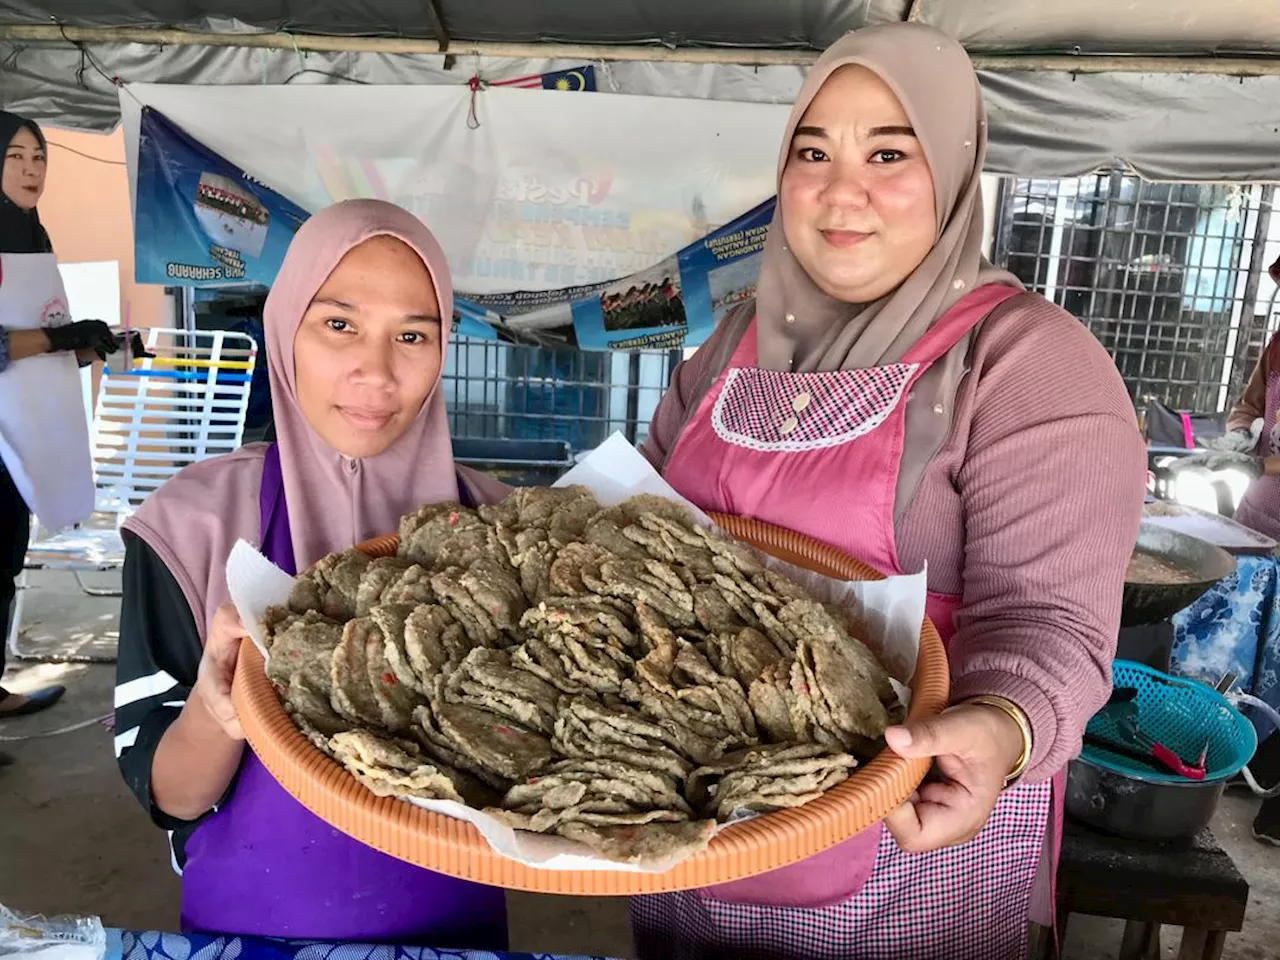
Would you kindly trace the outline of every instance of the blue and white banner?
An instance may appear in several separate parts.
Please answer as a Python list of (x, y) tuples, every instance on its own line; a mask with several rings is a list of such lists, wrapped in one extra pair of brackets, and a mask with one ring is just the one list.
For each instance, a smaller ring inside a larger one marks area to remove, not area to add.
[[(588, 350), (624, 350), (671, 349), (701, 345), (730, 307), (754, 295), (762, 247), (776, 201), (771, 198), (649, 268), (610, 281), (546, 290), (457, 295), (457, 329), (462, 336), (496, 339), (504, 327), (517, 334), (539, 332), (571, 341)], [(309, 213), (185, 133), (154, 108), (143, 110), (139, 129), (135, 222), (137, 282), (214, 288), (238, 285), (271, 285), (293, 234)]]

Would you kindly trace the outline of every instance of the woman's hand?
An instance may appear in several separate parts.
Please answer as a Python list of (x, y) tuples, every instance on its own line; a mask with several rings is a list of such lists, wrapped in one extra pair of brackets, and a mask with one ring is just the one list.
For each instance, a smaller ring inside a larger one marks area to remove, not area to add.
[(1008, 776), (1019, 759), (1024, 746), (1022, 730), (1010, 716), (997, 707), (977, 704), (960, 704), (935, 717), (886, 730), (885, 741), (894, 752), (907, 759), (933, 758), (940, 779), (923, 783), (912, 798), (887, 816), (884, 822), (901, 848), (909, 852), (923, 853), (966, 842), (974, 837), (987, 821)]
[(116, 352), (118, 348), (114, 335), (106, 323), (100, 320), (84, 320), (68, 324), (45, 327), (44, 332), (49, 344), (50, 352), (69, 352), (90, 351), (105, 361), (107, 356)]
[(152, 800), (161, 811), (180, 820), (193, 821), (208, 812), (226, 792), (239, 766), (245, 746), (245, 737), (231, 699), (231, 686), (242, 638), (247, 634), (233, 605), (225, 604), (217, 610), (208, 632), (195, 683), (180, 714), (163, 734), (152, 761), (151, 780)]
[(218, 607), (208, 633), (193, 692), (226, 735), (234, 740), (241, 741), (245, 737), (231, 698), (231, 687), (242, 639), (248, 636), (234, 605), (228, 603)]

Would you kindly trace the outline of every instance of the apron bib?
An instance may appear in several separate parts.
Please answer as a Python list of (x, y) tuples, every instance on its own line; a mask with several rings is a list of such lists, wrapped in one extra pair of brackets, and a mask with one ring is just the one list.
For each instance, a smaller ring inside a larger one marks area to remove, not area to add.
[[(0, 457), (25, 502), (47, 530), (56, 531), (88, 519), (95, 506), (95, 489), (79, 367), (72, 353), (38, 355), (13, 362), (0, 375)], [(0, 254), (0, 325), (11, 330), (28, 330), (70, 323), (68, 303), (54, 254)]]
[[(855, 943), (858, 957), (986, 959), (1021, 956), (1032, 888), (1052, 811), (1051, 784), (1028, 784), (1004, 792), (980, 834), (967, 844), (925, 855), (905, 854), (879, 824), (812, 858), (760, 876), (696, 891), (636, 899), (634, 910), (642, 956), (670, 955), (674, 943), (677, 956), (847, 956)], [(674, 488), (701, 508), (755, 518), (808, 535), (843, 550), (888, 575), (900, 575), (893, 518), (908, 402), (915, 382), (999, 304), (1019, 291), (993, 284), (971, 292), (942, 317), (899, 363), (856, 370), (800, 374), (758, 369), (754, 322), (675, 445), (663, 475)], [(951, 638), (960, 597), (930, 593), (926, 609), (946, 643)]]

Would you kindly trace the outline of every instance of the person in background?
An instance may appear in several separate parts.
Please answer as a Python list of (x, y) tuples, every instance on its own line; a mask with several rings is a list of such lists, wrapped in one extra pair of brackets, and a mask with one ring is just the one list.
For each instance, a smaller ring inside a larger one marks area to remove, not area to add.
[(641, 449), (677, 491), (705, 510), (748, 516), (811, 536), (893, 575), (928, 567), (930, 616), (948, 645), (952, 704), (942, 715), (885, 731), (886, 744), (902, 757), (933, 759), (935, 775), (884, 821), (813, 858), (758, 877), (707, 889), (635, 898), (632, 909), (639, 954), (645, 958), (857, 958), (864, 960), (1011, 960), (1025, 956), (1029, 918), (1050, 926), (1065, 764), (1080, 751), (1085, 724), (1109, 697), (1125, 572), (1141, 519), (1147, 460), (1131, 401), (1111, 358), (1079, 321), (985, 261), (980, 183), (987, 133), (981, 94), (971, 63), (959, 42), (920, 23), (857, 30), (838, 41), (812, 67), (792, 109), (778, 164), (778, 206), (764, 246), (756, 300), (729, 314), (695, 355), (677, 368)]
[[(92, 471), (78, 366), (116, 352), (118, 342), (106, 323), (96, 319), (72, 322), (49, 236), (40, 221), (36, 208), (44, 190), (48, 159), (46, 140), (37, 124), (11, 113), (0, 111), (0, 141), (6, 145), (0, 200), (0, 672), (2, 676), (12, 607), (30, 539), (32, 510), (51, 529), (70, 525), (89, 517), (94, 503)], [(30, 714), (52, 707), (65, 692), (62, 686), (51, 686), (23, 696), (0, 688), (0, 720)], [(0, 753), (0, 765), (10, 759)]]
[[(1254, 477), (1234, 514), (1237, 521), (1275, 540), (1280, 540), (1280, 476), (1267, 476), (1261, 461), (1280, 454), (1280, 334), (1276, 334), (1266, 345), (1243, 392), (1227, 416), (1225, 435), (1205, 443), (1214, 453), (1184, 458), (1178, 463), (1180, 468), (1197, 464), (1213, 469), (1236, 466)], [(1280, 783), (1280, 733), (1273, 732), (1260, 746), (1250, 768), (1262, 786), (1270, 788)], [(1280, 797), (1264, 800), (1251, 827), (1256, 841), (1280, 847)], [(1268, 268), (1272, 281), (1280, 287), (1280, 258)]]
[[(1273, 539), (1280, 540), (1280, 477), (1264, 476), (1260, 460), (1280, 453), (1280, 335), (1276, 334), (1266, 345), (1243, 392), (1227, 416), (1225, 434), (1204, 444), (1214, 453), (1182, 458), (1178, 468), (1202, 464), (1216, 470), (1228, 466), (1236, 466), (1255, 476), (1236, 510), (1235, 519)], [(1268, 270), (1273, 281), (1280, 286), (1280, 259)]]
[(367, 847), (327, 825), (284, 791), (246, 743), (229, 691), (245, 629), (229, 600), (225, 562), (238, 539), (260, 544), (265, 556), (292, 575), (333, 552), (397, 528), (399, 518), (426, 503), (457, 501), (470, 505), (499, 501), (509, 491), (503, 484), (454, 463), (440, 375), (453, 314), (451, 280), (443, 252), (429, 230), (408, 211), (384, 202), (358, 199), (331, 206), (306, 220), (293, 239), (264, 307), (264, 336), (277, 442), (249, 444), (231, 454), (189, 466), (148, 497), (123, 528), (126, 547), (116, 691), (116, 751), (124, 779), (157, 825), (170, 833), (175, 862), (182, 871), (181, 928), (190, 931), (306, 939), (499, 949), (507, 943), (504, 891), (425, 871)]

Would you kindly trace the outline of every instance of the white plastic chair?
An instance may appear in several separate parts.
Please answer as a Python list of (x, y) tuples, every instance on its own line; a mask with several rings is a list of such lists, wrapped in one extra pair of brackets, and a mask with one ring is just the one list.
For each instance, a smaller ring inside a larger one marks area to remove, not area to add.
[(258, 347), (253, 338), (241, 333), (152, 328), (143, 330), (147, 350), (157, 357), (133, 361), (132, 370), (123, 371), (121, 354), (111, 357), (101, 378), (91, 430), (92, 455), (97, 493), (95, 515), (78, 528), (42, 538), (36, 522), (18, 587), (7, 643), (13, 659), (31, 659), (19, 645), (28, 570), (42, 569), (71, 571), (81, 589), (90, 596), (119, 596), (119, 589), (91, 587), (82, 579), (85, 573), (119, 570), (125, 557), (119, 527), (150, 493), (188, 464), (235, 451), (242, 441), (252, 375)]

